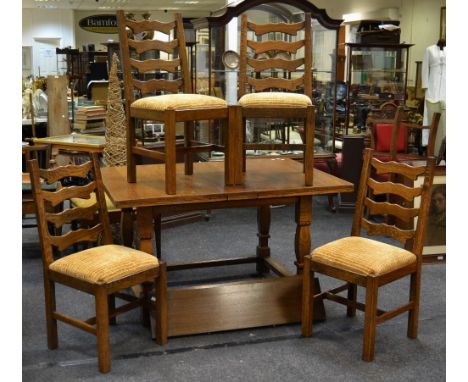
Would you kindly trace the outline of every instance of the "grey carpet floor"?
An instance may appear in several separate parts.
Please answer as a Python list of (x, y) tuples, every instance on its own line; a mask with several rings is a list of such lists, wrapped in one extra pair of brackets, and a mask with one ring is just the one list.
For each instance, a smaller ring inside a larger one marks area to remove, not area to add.
[[(444, 381), (446, 373), (446, 305), (445, 294), (446, 268), (444, 264), (424, 265), (423, 270), (419, 337), (415, 341), (406, 337), (407, 315), (399, 316), (377, 327), (375, 362), (367, 363), (361, 361), (362, 331), (363, 317), (361, 313), (351, 319), (346, 317), (344, 306), (325, 301), (327, 320), (315, 325), (313, 338), (301, 338), (299, 324), (295, 324), (170, 338), (167, 345), (159, 346), (151, 339), (148, 330), (140, 325), (138, 312), (134, 311), (119, 317), (119, 324), (110, 329), (112, 371), (105, 375), (99, 374), (97, 366), (95, 337), (59, 322), (59, 349), (48, 350), (46, 340), (40, 251), (36, 228), (23, 229), (22, 292), (22, 376), (24, 381), (291, 381)], [(198, 260), (255, 254), (256, 240), (256, 210), (251, 208), (212, 211), (210, 220), (166, 229), (162, 232), (163, 257), (169, 261)], [(331, 240), (348, 235), (350, 231), (352, 214), (348, 212), (329, 213), (326, 209), (327, 197), (315, 197), (311, 230), (313, 248)], [(271, 235), (270, 244), (273, 255), (294, 272), (294, 210), (290, 205), (272, 209)], [(170, 273), (169, 285), (183, 284), (191, 280), (216, 280), (220, 278), (236, 278), (254, 274), (253, 265), (244, 265), (220, 268)], [(68, 313), (82, 318), (93, 315), (94, 302), (92, 297), (58, 285), (57, 292), (58, 306)], [(402, 280), (381, 289), (379, 297), (380, 306), (385, 309), (406, 300), (408, 295), (408, 280)], [(322, 289), (336, 284), (333, 280), (319, 275)]]

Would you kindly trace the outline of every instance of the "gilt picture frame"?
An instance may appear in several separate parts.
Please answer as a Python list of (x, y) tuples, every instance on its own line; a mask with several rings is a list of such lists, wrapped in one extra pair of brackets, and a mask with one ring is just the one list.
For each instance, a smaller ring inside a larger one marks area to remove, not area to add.
[(441, 7), (440, 18), (440, 39), (446, 40), (446, 7), (444, 6), (445, 7)]

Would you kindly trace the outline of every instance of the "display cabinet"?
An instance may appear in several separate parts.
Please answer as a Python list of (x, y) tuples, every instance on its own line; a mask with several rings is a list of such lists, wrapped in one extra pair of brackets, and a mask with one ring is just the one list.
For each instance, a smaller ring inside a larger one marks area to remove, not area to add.
[[(250, 20), (256, 23), (281, 22), (297, 22), (303, 20), (305, 11), (312, 14), (313, 74), (313, 103), (316, 107), (315, 153), (334, 153), (334, 138), (336, 115), (336, 55), (338, 43), (338, 33), (342, 20), (331, 19), (324, 9), (319, 9), (306, 0), (274, 1), (246, 0), (231, 3), (218, 11), (213, 12), (211, 16), (192, 20), (196, 34), (196, 55), (193, 78), (196, 92), (225, 98), (229, 104), (235, 104), (238, 99), (237, 91), (238, 71), (238, 53), (240, 49), (240, 15), (247, 13)], [(301, 140), (301, 127), (294, 122), (287, 126), (277, 124), (275, 120), (265, 121), (261, 134), (255, 135), (266, 139)]]
[(346, 117), (343, 125), (338, 126), (337, 136), (352, 134), (366, 134), (366, 121), (368, 112), (373, 109), (378, 109), (383, 103), (391, 101), (398, 105), (404, 105), (407, 97), (407, 77), (409, 49), (412, 44), (379, 44), (347, 43), (347, 82)]

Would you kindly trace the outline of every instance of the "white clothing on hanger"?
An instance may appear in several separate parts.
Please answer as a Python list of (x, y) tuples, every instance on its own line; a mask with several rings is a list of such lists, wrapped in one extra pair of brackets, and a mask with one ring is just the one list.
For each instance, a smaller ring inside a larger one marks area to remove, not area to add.
[[(446, 47), (441, 48), (435, 44), (426, 48), (422, 65), (422, 79), (421, 84), (422, 88), (426, 89), (425, 96), (425, 104), (423, 120), (423, 125), (430, 125), (433, 111), (445, 112), (446, 90)], [(422, 144), (425, 146), (428, 142), (428, 130), (423, 130)], [(443, 127), (439, 125), (439, 130), (437, 136), (441, 135), (445, 136), (445, 123)]]

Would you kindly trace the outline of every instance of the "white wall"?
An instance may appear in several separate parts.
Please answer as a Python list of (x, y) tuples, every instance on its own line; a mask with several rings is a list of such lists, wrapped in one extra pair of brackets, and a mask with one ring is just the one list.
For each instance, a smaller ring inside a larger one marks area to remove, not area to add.
[[(366, 18), (388, 15), (392, 16), (396, 15), (400, 18), (401, 34), (401, 40), (415, 45), (410, 49), (408, 80), (410, 86), (414, 84), (415, 68), (415, 61), (421, 61), (426, 47), (436, 42), (439, 36), (440, 8), (446, 4), (446, 0), (350, 0), (346, 1), (316, 0), (312, 2), (319, 8), (325, 8), (330, 17), (340, 19), (346, 14), (359, 12)], [(95, 44), (96, 50), (106, 50), (101, 43), (106, 42), (110, 39), (118, 41), (118, 34), (101, 34), (84, 31), (78, 25), (80, 19), (88, 16), (107, 12), (97, 11), (85, 11), (34, 9), (23, 9), (22, 21), (23, 25), (23, 46), (32, 46), (34, 37), (61, 37), (61, 47), (70, 46), (81, 50), (83, 44)], [(173, 16), (171, 12), (165, 13), (161, 11), (149, 11), (153, 19), (168, 20)], [(188, 14), (183, 14), (184, 17), (201, 17), (205, 15), (192, 12)], [(141, 18), (142, 11), (134, 11), (137, 18)]]

